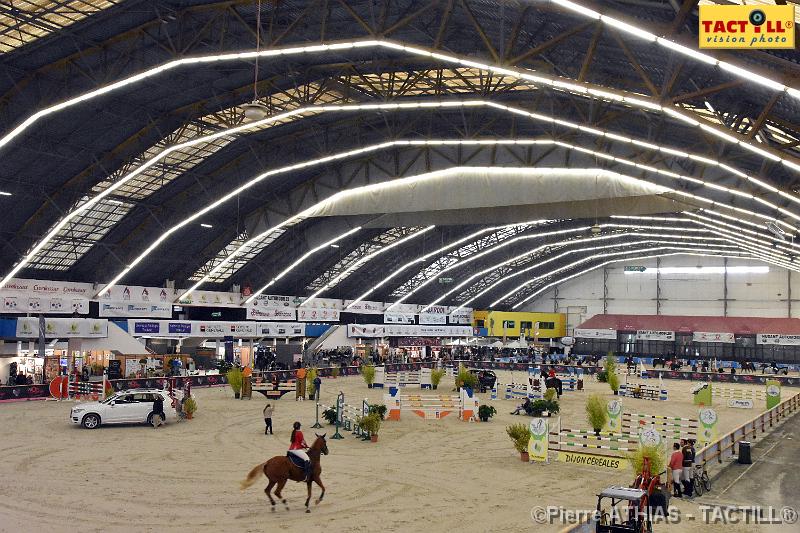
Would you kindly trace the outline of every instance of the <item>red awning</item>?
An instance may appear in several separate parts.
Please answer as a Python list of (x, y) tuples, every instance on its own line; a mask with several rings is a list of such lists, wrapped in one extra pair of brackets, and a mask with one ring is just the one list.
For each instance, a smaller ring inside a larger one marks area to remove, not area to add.
[(706, 332), (721, 333), (732, 333), (742, 335), (753, 335), (757, 333), (800, 334), (800, 319), (784, 318), (740, 317), (698, 316), (598, 314), (594, 316), (578, 327), (582, 329), (614, 329), (618, 331), (654, 330), (673, 331), (680, 333)]

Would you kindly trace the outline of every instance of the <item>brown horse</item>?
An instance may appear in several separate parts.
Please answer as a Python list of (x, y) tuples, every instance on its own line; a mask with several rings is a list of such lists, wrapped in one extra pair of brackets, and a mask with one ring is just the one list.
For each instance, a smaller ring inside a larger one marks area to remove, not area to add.
[[(285, 456), (276, 456), (253, 468), (241, 483), (241, 490), (245, 490), (254, 484), (258, 476), (259, 471), (263, 471), (264, 475), (269, 479), (269, 483), (265, 490), (274, 511), (276, 503), (271, 494), (272, 489), (276, 484), (275, 496), (289, 509), (288, 504), (281, 494), (286, 482), (290, 479), (297, 482), (306, 481), (305, 471), (294, 464), (289, 457)], [(307, 482), (308, 495), (305, 504), (307, 513), (310, 512), (309, 505), (312, 493), (312, 482), (316, 483), (322, 491), (315, 503), (319, 505), (325, 494), (325, 488), (321, 480), (321, 464), (320, 459), (322, 454), (327, 455), (329, 452), (324, 434), (319, 436), (315, 434), (317, 438), (307, 452), (311, 463), (312, 479)]]

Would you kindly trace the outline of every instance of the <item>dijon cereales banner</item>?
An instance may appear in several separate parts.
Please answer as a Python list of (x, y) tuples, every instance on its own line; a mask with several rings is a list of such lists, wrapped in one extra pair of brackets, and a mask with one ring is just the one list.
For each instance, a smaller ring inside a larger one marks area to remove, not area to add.
[(795, 49), (795, 5), (759, 5), (699, 5), (699, 47), (718, 49)]

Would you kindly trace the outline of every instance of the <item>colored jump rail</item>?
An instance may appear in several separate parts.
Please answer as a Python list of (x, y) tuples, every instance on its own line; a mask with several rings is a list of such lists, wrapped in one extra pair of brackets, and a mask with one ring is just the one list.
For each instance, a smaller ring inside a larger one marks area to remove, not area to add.
[(274, 382), (264, 381), (259, 381), (252, 384), (252, 392), (258, 392), (270, 399), (279, 399), (288, 393), (296, 391), (296, 380), (292, 379), (292, 380), (281, 381), (276, 384)]
[(699, 422), (697, 419), (635, 413), (623, 412), (622, 417), (621, 424), (624, 429), (631, 432), (635, 428), (637, 429), (645, 425), (651, 425), (655, 427), (665, 436), (675, 438), (691, 438), (696, 437), (699, 427)]
[(104, 399), (107, 380), (104, 377), (102, 381), (92, 382), (78, 382), (74, 381), (69, 383), (68, 386), (69, 398), (78, 400), (85, 399), (96, 401)]
[(423, 389), (432, 389), (431, 373), (432, 368), (422, 367), (417, 370), (407, 371), (387, 371), (385, 367), (375, 367), (375, 378), (373, 384), (373, 388), (396, 387), (405, 387), (411, 385), (417, 385)]
[(602, 434), (598, 436), (591, 432), (583, 430), (562, 430), (558, 432), (551, 432), (549, 436), (549, 444), (553, 450), (590, 449), (606, 450), (614, 452), (628, 452), (635, 451), (638, 447), (638, 439), (634, 435), (620, 434)]
[(397, 388), (391, 386), (389, 394), (384, 394), (384, 402), (387, 407), (387, 420), (400, 420), (402, 411), (410, 411), (425, 419), (441, 419), (458, 410), (458, 419), (466, 421), (472, 420), (477, 416), (478, 402), (472, 392), (464, 388), (460, 390), (459, 395), (418, 395), (400, 394)]
[(620, 396), (659, 401), (668, 401), (668, 390), (662, 387), (652, 385), (637, 383), (629, 383), (621, 384), (618, 392)]

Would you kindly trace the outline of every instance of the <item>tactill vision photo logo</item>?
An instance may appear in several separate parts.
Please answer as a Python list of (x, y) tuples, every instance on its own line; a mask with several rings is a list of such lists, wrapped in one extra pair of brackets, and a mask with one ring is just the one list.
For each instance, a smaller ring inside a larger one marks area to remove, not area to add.
[(795, 49), (795, 5), (699, 5), (699, 47), (717, 49)]

